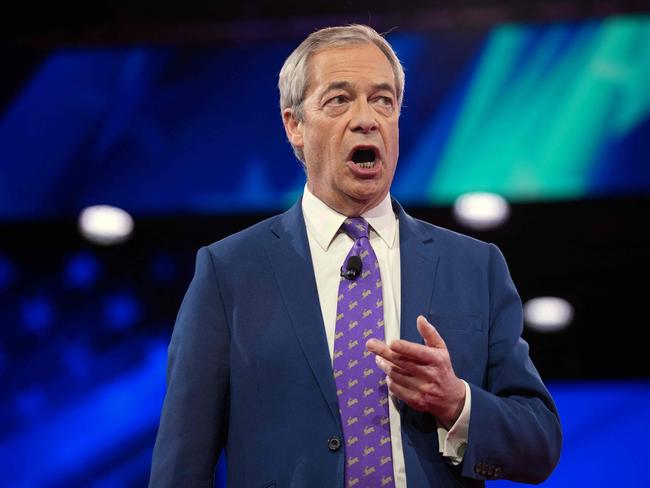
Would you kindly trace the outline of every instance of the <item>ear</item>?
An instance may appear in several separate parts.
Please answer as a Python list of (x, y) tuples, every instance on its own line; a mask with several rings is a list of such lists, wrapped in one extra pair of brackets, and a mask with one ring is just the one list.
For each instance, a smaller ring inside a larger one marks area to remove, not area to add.
[(303, 123), (298, 121), (295, 117), (292, 108), (285, 108), (282, 114), (284, 127), (289, 141), (294, 147), (303, 148), (304, 144), (303, 137)]

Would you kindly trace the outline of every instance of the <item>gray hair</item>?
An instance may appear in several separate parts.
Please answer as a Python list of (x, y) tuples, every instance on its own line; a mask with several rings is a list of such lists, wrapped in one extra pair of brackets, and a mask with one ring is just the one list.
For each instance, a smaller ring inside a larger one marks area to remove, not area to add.
[[(280, 104), (281, 114), (287, 108), (291, 109), (297, 121), (303, 121), (303, 103), (309, 84), (308, 61), (316, 53), (327, 48), (370, 43), (376, 45), (384, 54), (390, 63), (394, 73), (398, 107), (401, 107), (403, 98), (405, 79), (403, 67), (391, 46), (380, 34), (369, 26), (357, 24), (325, 28), (312, 33), (297, 47), (285, 61), (279, 75), (278, 87), (280, 92)], [(293, 146), (294, 154), (304, 164), (304, 154), (301, 148)]]

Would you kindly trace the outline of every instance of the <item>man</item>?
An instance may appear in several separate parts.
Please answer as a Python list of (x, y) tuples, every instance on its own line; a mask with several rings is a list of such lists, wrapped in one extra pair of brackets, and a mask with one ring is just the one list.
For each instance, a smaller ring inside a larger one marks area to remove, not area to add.
[(405, 75), (390, 45), (366, 25), (326, 28), (311, 35), (288, 57), (280, 74), (281, 109), (287, 137), (306, 170), (307, 182), (302, 199), (291, 210), (198, 251), (195, 275), (180, 309), (169, 350), (168, 386), (152, 463), (151, 487), (212, 487), (217, 456), (225, 449), (229, 487), (366, 487), (483, 486), (485, 479), (503, 478), (533, 483), (543, 481), (556, 466), (562, 441), (556, 407), (530, 360), (526, 343), (521, 340), (522, 306), (500, 251), (494, 246), (412, 219), (388, 194), (398, 159), (398, 125)]

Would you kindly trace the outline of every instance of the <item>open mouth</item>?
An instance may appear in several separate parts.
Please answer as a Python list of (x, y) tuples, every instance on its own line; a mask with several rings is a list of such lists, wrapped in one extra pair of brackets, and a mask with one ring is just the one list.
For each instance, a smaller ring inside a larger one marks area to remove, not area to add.
[(370, 148), (360, 148), (353, 151), (351, 159), (358, 166), (365, 169), (369, 169), (374, 167), (377, 159), (377, 155), (374, 149)]

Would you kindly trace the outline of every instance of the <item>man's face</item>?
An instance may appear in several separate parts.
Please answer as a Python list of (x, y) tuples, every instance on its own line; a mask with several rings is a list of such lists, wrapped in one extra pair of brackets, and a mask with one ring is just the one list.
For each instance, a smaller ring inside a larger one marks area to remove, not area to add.
[(314, 195), (336, 210), (349, 216), (357, 215), (377, 205), (388, 193), (395, 172), (398, 156), (398, 125), (399, 113), (394, 73), (386, 56), (372, 43), (325, 49), (312, 56), (309, 67), (310, 80), (303, 107), (303, 121), (298, 123), (292, 116), (290, 110), (285, 111), (284, 118), (290, 140), (294, 145), (303, 148), (309, 189)]

